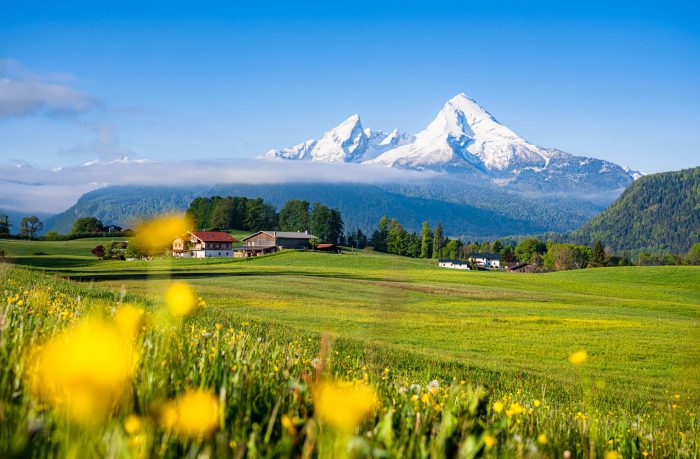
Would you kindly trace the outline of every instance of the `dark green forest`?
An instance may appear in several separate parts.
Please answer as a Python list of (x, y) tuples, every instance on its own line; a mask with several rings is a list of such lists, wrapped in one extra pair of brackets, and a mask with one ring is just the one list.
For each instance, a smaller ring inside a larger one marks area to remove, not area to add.
[(590, 246), (595, 240), (602, 240), (611, 249), (616, 252), (626, 251), (636, 255), (645, 252), (682, 254), (687, 252), (694, 243), (700, 242), (700, 167), (691, 169), (650, 175), (640, 178), (633, 184), (608, 208), (578, 230), (558, 238)]

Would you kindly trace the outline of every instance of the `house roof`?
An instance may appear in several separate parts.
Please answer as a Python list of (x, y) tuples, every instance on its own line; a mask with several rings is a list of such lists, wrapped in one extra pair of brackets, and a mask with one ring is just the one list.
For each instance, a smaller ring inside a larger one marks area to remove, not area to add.
[(272, 231), (259, 231), (243, 239), (245, 241), (263, 233), (275, 238), (292, 239), (307, 239), (305, 240), (317, 239), (317, 237), (313, 235), (306, 232), (294, 232)]
[(515, 263), (517, 264), (513, 264), (507, 267), (507, 270), (515, 270), (523, 268), (529, 265), (529, 263)]
[(447, 263), (460, 264), (464, 264), (467, 262), (461, 261), (463, 260), (449, 259), (438, 259), (439, 263)]
[(471, 253), (467, 256), (470, 258), (494, 259), (496, 260), (500, 259), (500, 254), (496, 253)]
[(239, 241), (227, 233), (222, 231), (192, 231), (191, 233), (199, 239), (205, 242), (237, 242)]

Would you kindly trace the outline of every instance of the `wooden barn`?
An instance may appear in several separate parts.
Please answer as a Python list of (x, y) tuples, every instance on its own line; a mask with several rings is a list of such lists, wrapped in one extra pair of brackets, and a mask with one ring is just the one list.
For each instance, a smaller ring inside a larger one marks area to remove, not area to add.
[(243, 247), (236, 249), (235, 257), (247, 257), (260, 255), (268, 253), (272, 253), (282, 249), (306, 249), (310, 247), (309, 242), (317, 237), (307, 232), (293, 232), (271, 231), (260, 231), (242, 239)]

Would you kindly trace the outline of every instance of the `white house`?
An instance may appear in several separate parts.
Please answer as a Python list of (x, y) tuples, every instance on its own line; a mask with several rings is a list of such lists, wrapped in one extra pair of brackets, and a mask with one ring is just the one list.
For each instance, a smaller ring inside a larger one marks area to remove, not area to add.
[(491, 269), (500, 269), (500, 254), (496, 253), (472, 253), (468, 255), (468, 259), (476, 264), (476, 266), (480, 268)]
[(229, 257), (233, 256), (232, 244), (239, 241), (227, 233), (220, 231), (192, 231), (174, 240), (172, 252), (174, 257), (187, 258)]
[(444, 268), (459, 269), (466, 270), (470, 270), (470, 266), (468, 262), (460, 260), (446, 259), (439, 259), (439, 266)]

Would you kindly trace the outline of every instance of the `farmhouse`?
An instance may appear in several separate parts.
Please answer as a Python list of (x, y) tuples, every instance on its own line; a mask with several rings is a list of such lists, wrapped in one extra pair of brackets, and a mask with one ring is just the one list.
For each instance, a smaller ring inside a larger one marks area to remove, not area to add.
[(520, 262), (522, 263), (513, 263), (509, 265), (506, 269), (508, 272), (514, 272), (518, 273), (527, 272), (533, 272), (533, 267), (528, 263), (524, 263)]
[(471, 270), (469, 262), (464, 261), (460, 260), (448, 259), (439, 259), (438, 261), (440, 267), (454, 269)]
[(173, 256), (183, 258), (233, 257), (232, 243), (239, 241), (227, 233), (220, 231), (192, 231), (176, 239), (173, 243)]
[(235, 257), (247, 257), (260, 255), (268, 253), (272, 253), (282, 249), (305, 249), (309, 247), (309, 241), (317, 237), (307, 232), (260, 231), (243, 239), (243, 247), (236, 250)]
[(472, 253), (468, 255), (468, 259), (474, 262), (478, 268), (491, 269), (500, 269), (500, 254), (496, 253)]

